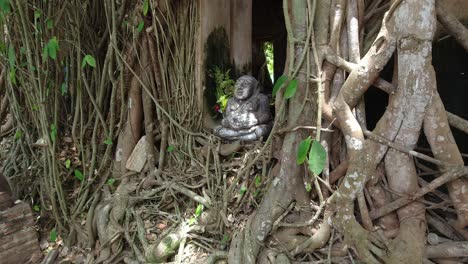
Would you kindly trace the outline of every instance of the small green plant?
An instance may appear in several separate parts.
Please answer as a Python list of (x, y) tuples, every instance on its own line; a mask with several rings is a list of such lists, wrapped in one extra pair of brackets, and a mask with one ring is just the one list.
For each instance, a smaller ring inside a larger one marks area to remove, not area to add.
[(229, 235), (225, 234), (224, 233), (222, 240), (221, 239), (221, 244), (224, 245), (228, 244), (231, 239)]
[(115, 178), (109, 178), (106, 182), (106, 184), (112, 186), (115, 182)]
[(309, 137), (302, 141), (299, 145), (296, 161), (298, 165), (302, 164), (307, 160), (310, 171), (317, 175), (321, 173), (325, 166), (326, 159), (326, 155), (327, 155), (326, 151), (320, 143), (319, 141), (313, 140)]
[[(314, 140), (312, 140), (310, 136), (302, 141), (299, 145), (297, 153), (296, 162), (298, 165), (302, 164), (307, 161), (308, 168), (311, 173), (315, 176), (320, 174), (323, 170), (326, 164), (327, 153), (323, 146), (318, 141)], [(306, 189), (309, 193), (312, 188), (311, 184), (307, 183)]]
[(175, 147), (171, 145), (169, 145), (166, 150), (166, 152), (168, 152), (169, 153), (174, 151)]
[(22, 138), (23, 134), (24, 133), (20, 130), (17, 130), (15, 133), (15, 140), (18, 140)]
[(201, 204), (199, 204), (196, 209), (194, 215), (189, 219), (188, 224), (191, 225), (195, 224), (197, 220), (201, 215), (204, 209), (204, 206)]
[(41, 208), (39, 205), (35, 205), (34, 204), (33, 209), (35, 212), (40, 212)]
[(241, 196), (245, 194), (247, 192), (247, 188), (244, 186), (242, 186), (239, 191), (239, 193)]
[(114, 144), (113, 143), (112, 139), (108, 138), (109, 139), (106, 139), (103, 143), (110, 146), (110, 145)]
[(274, 63), (274, 50), (273, 43), (271, 42), (265, 42), (263, 46), (263, 48), (266, 60), (268, 71), (270, 75), (270, 77), (273, 81)]
[(255, 185), (257, 188), (261, 186), (262, 182), (262, 179), (260, 175), (256, 175), (254, 181), (255, 181)]
[(57, 137), (57, 128), (55, 124), (51, 124), (50, 133), (50, 135), (52, 142), (55, 142)]
[(216, 84), (216, 88), (217, 108), (215, 105), (215, 111), (219, 111), (224, 112), (227, 106), (227, 102), (233, 95), (235, 82), (230, 76), (230, 69), (224, 72), (216, 66), (211, 75), (214, 79)]

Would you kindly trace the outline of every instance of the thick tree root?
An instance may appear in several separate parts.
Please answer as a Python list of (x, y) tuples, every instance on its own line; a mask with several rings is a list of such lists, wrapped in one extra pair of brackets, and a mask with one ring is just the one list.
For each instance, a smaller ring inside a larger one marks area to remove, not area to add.
[[(375, 172), (376, 166), (385, 154), (386, 147), (377, 145), (372, 142), (364, 141), (364, 137), (359, 124), (350, 109), (356, 105), (361, 97), (378, 76), (379, 72), (390, 58), (395, 48), (395, 41), (392, 36), (393, 24), (383, 26), (379, 35), (373, 46), (359, 64), (361, 70), (354, 70), (344, 84), (337, 99), (335, 109), (342, 131), (345, 136), (350, 157), (350, 164), (344, 181), (332, 197), (332, 203), (337, 214), (333, 217), (333, 222), (344, 235), (346, 243), (354, 246), (358, 252), (361, 259), (369, 263), (379, 263), (379, 258), (385, 255), (385, 247), (380, 238), (362, 228), (355, 219), (353, 202), (359, 193), (363, 191), (366, 182)], [(397, 126), (401, 123), (402, 116), (392, 115), (386, 113), (377, 126), (376, 130), (381, 131), (391, 138), (395, 136), (398, 127), (385, 127), (388, 123)]]
[(287, 134), (283, 143), (281, 163), (281, 167), (278, 175), (274, 177), (258, 209), (250, 218), (245, 229), (236, 233), (233, 238), (230, 249), (229, 256), (229, 263), (240, 264), (256, 263), (256, 259), (275, 222), (285, 211), (289, 206), (293, 199), (305, 191), (302, 181), (295, 176), (300, 174), (302, 168), (289, 158), (295, 154), (295, 148), (300, 141), (299, 132), (293, 132)]
[[(456, 144), (448, 124), (447, 117), (443, 104), (437, 91), (433, 96), (424, 121), (424, 132), (434, 154), (434, 157), (449, 164), (463, 166), (464, 162), (457, 145)], [(467, 240), (468, 238), (468, 233), (465, 229), (468, 225), (468, 210), (467, 206), (468, 202), (468, 192), (464, 191), (468, 188), (468, 181), (465, 177), (454, 180), (448, 184), (449, 194), (452, 201), (457, 211), (458, 217), (455, 227)], [(441, 170), (448, 169), (443, 167), (442, 166)]]
[(96, 206), (94, 214), (95, 218), (95, 224), (97, 231), (98, 238), (101, 243), (100, 253), (95, 263), (109, 263), (121, 253), (123, 245), (122, 243), (123, 235), (123, 228), (121, 224), (125, 214), (129, 199), (129, 193), (135, 190), (136, 186), (135, 184), (129, 184), (125, 177), (117, 189), (111, 200), (101, 202), (101, 203)]
[[(388, 245), (390, 252), (386, 252), (386, 246), (363, 229), (354, 219), (352, 202), (363, 189), (365, 182), (374, 171), (377, 164), (383, 156), (386, 147), (376, 145), (368, 140), (364, 143), (359, 125), (351, 113), (349, 109), (353, 107), (374, 78), (375, 74), (359, 78), (355, 77), (359, 71), (355, 69), (344, 84), (336, 103), (337, 115), (346, 138), (349, 152), (351, 156), (351, 163), (344, 182), (334, 196), (338, 210), (335, 219), (337, 226), (343, 232), (348, 243), (355, 246), (361, 259), (369, 263), (378, 263), (385, 258), (388, 263), (400, 263), (399, 261), (411, 261), (406, 263), (420, 262), (422, 260), (425, 232), (424, 206), (414, 203), (398, 211), (400, 222), (400, 232), (396, 240)], [(432, 96), (435, 81), (434, 74), (430, 61), (431, 39), (435, 26), (434, 12), (429, 12), (434, 9), (434, 1), (428, 1), (425, 5), (429, 7), (428, 13), (424, 14), (414, 11), (420, 8), (417, 3), (402, 3), (397, 1), (391, 10), (395, 11), (395, 17), (387, 15), (379, 37), (370, 50), (360, 63), (366, 69), (381, 69), (390, 57), (384, 53), (379, 54), (382, 39), (391, 41), (385, 43), (392, 47), (393, 32), (398, 33), (400, 39), (398, 45), (398, 72), (399, 88), (392, 97), (386, 112), (377, 126), (375, 133), (396, 141), (410, 148), (414, 147), (418, 139), (428, 101)], [(416, 171), (409, 155), (400, 153), (392, 148), (387, 155), (385, 162), (390, 185), (396, 192), (405, 193), (413, 193), (418, 187)], [(416, 24), (409, 26), (405, 20), (402, 12), (407, 12), (429, 17), (428, 24)], [(380, 56), (382, 60), (369, 61), (373, 54)], [(405, 244), (405, 251), (398, 250), (401, 244)], [(383, 50), (389, 50), (388, 46)]]
[(183, 224), (176, 230), (165, 236), (158, 244), (152, 245), (145, 249), (146, 254), (146, 261), (153, 263), (161, 263), (166, 262), (168, 258), (174, 255), (177, 251), (182, 241), (186, 237), (188, 233), (192, 228), (187, 224)]

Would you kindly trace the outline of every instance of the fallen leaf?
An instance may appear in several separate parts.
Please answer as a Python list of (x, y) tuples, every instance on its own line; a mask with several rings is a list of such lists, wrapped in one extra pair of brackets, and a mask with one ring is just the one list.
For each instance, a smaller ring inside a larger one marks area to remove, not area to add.
[(162, 230), (166, 228), (167, 226), (167, 224), (163, 223), (159, 223), (155, 226), (159, 229)]

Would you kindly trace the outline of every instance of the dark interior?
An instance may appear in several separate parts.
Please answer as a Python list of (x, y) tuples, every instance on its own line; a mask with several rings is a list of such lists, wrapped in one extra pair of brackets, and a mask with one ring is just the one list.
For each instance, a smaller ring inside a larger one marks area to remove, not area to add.
[[(433, 48), (433, 63), (436, 73), (437, 79), (438, 91), (445, 106), (446, 110), (468, 120), (468, 53), (463, 47), (458, 44), (456, 40), (451, 37), (447, 37), (435, 42)], [(468, 138), (464, 133), (453, 128), (452, 129), (455, 139), (462, 153), (468, 153)]]
[(252, 75), (260, 80), (263, 79), (261, 69), (265, 62), (265, 56), (263, 52), (263, 44), (266, 42), (272, 42), (274, 49), (274, 80), (269, 83), (267, 82), (263, 83), (264, 89), (264, 93), (269, 94), (271, 93), (272, 83), (283, 74), (286, 56), (287, 35), (284, 21), (284, 17), (282, 5), (283, 0), (253, 0), (252, 13), (252, 39), (253, 43), (252, 58)]

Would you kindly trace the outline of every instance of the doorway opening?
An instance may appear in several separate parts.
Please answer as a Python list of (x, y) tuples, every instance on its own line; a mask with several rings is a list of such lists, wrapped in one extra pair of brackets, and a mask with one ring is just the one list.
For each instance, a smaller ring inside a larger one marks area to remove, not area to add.
[[(446, 37), (435, 42), (433, 46), (433, 63), (436, 75), (438, 91), (444, 104), (446, 110), (465, 119), (468, 119), (468, 104), (465, 102), (468, 97), (468, 52), (452, 37)], [(465, 133), (454, 128), (451, 129), (456, 142), (461, 152), (467, 154), (468, 152), (468, 139)], [(468, 158), (465, 154), (464, 158), (466, 162)]]
[(283, 0), (254, 0), (252, 8), (252, 75), (259, 81), (263, 88), (263, 93), (271, 95), (273, 84), (283, 73), (285, 64), (286, 56), (287, 35), (286, 30), (282, 4)]

